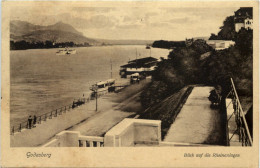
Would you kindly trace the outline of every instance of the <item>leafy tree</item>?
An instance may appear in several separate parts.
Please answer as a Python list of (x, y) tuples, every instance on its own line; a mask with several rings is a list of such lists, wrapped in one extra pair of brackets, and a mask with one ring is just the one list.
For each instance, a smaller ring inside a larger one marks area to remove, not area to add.
[(228, 17), (227, 17), (223, 23), (223, 26), (220, 27), (220, 30), (217, 36), (215, 34), (211, 34), (210, 40), (234, 40), (235, 38), (236, 33), (235, 30), (234, 16), (230, 16)]

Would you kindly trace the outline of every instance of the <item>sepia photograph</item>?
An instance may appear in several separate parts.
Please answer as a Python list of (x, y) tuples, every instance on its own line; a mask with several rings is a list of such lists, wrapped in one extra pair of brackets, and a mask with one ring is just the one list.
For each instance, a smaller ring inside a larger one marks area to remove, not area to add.
[[(253, 76), (258, 70), (258, 54), (254, 46), (258, 45), (254, 31), (258, 32), (258, 6), (254, 5), (258, 3), (218, 5), (214, 5), (213, 1), (204, 6), (196, 5), (196, 1), (182, 6), (180, 2), (168, 2), (166, 6), (159, 2), (113, 2), (117, 5), (103, 5), (96, 2), (47, 2), (33, 2), (5, 3), (8, 8), (5, 22), (8, 27), (1, 29), (6, 32), (2, 39), (8, 48), (2, 64), (8, 64), (9, 69), (5, 74), (8, 81), (8, 109), (1, 112), (7, 123), (4, 127), (9, 137), (4, 146), (13, 150), (27, 149), (21, 156), (27, 159), (41, 158), (46, 159), (53, 157), (50, 152), (43, 152), (49, 149), (53, 151), (63, 149), (69, 150), (96, 149), (107, 147), (126, 147), (158, 150), (162, 148), (170, 150), (196, 148), (214, 149), (224, 147), (238, 151), (245, 148), (250, 150), (258, 146), (258, 110), (258, 104), (254, 104), (258, 99), (258, 82), (258, 76)], [(203, 157), (216, 158), (238, 158), (243, 156), (237, 152), (205, 152), (200, 156), (192, 152), (182, 152), (183, 158)], [(2, 95), (2, 101), (7, 98)]]

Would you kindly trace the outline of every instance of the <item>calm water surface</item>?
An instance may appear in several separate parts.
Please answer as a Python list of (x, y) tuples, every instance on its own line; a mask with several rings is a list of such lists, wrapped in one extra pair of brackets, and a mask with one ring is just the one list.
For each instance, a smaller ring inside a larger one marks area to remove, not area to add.
[[(111, 69), (110, 60), (112, 61), (113, 69), (113, 78), (118, 79), (120, 66), (127, 63), (127, 61), (132, 60), (136, 58), (136, 49), (138, 58), (150, 56), (150, 50), (145, 48), (145, 46), (134, 46), (115, 46), (93, 47), (77, 48), (77, 54), (60, 56), (54, 54), (58, 49), (41, 49), (27, 50), (11, 51), (11, 125), (16, 125), (27, 119), (28, 115), (41, 115), (62, 106), (70, 104), (73, 100), (83, 96), (83, 94), (87, 96), (90, 92), (89, 87), (93, 84), (99, 81), (109, 79), (111, 74)], [(166, 58), (170, 50), (152, 48), (151, 53), (152, 57), (158, 58), (162, 57)]]

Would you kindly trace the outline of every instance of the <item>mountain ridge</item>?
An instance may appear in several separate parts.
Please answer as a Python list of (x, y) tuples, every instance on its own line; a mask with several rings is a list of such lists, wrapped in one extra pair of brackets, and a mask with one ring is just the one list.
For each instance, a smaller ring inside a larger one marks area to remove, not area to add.
[(13, 41), (21, 41), (23, 40), (27, 42), (43, 42), (47, 41), (58, 42), (73, 42), (77, 44), (79, 44), (88, 43), (92, 45), (96, 45), (100, 43), (94, 39), (89, 38), (85, 37), (82, 33), (78, 31), (72, 26), (68, 24), (62, 22), (58, 22), (52, 25), (44, 26), (39, 25), (35, 25), (25, 21), (15, 20), (14, 20), (10, 22), (10, 40)]

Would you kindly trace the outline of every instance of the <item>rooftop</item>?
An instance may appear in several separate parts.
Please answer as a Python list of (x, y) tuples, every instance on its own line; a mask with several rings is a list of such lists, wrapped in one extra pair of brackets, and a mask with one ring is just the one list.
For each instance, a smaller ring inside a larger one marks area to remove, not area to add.
[(120, 66), (125, 68), (128, 67), (138, 67), (136, 68), (143, 67), (150, 67), (150, 65), (156, 63), (158, 59), (151, 57), (146, 57), (144, 58), (137, 59), (127, 62), (129, 63), (124, 65)]
[(235, 12), (235, 22), (238, 23), (243, 23), (244, 21), (244, 19), (248, 18), (253, 19), (253, 8), (251, 7), (242, 7), (236, 11)]

